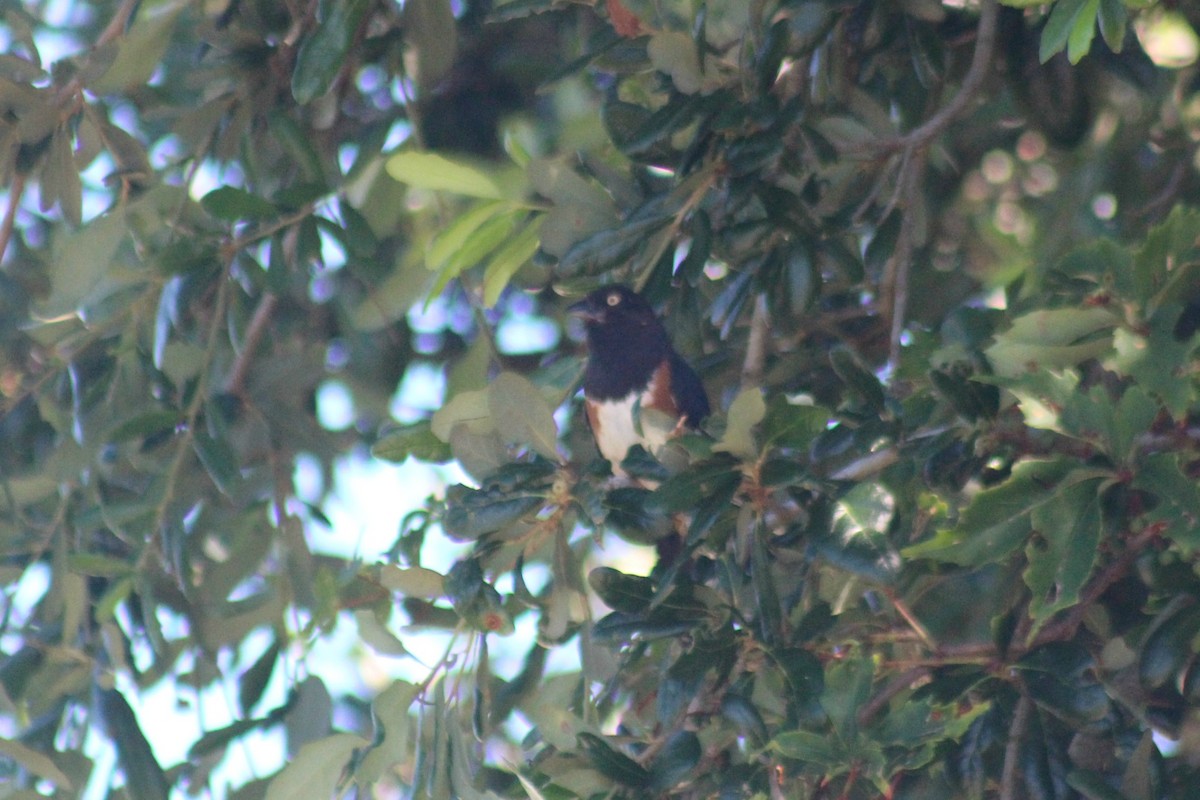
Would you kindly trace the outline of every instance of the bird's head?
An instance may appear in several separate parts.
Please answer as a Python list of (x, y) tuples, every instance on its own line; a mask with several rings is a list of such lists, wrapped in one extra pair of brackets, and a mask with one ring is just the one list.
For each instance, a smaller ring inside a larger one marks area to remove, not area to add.
[(615, 284), (593, 290), (582, 300), (567, 308), (570, 313), (582, 319), (589, 332), (599, 329), (622, 329), (631, 330), (656, 324), (657, 318), (652, 308), (646, 300), (627, 286)]

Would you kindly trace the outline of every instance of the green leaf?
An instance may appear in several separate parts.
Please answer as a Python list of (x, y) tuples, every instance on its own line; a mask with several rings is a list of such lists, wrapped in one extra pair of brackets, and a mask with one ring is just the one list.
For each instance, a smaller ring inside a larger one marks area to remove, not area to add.
[(347, 55), (365, 13), (371, 5), (367, 0), (340, 0), (336, 2), (323, 2), (318, 5), (323, 15), (315, 28), (302, 42), (297, 53), (291, 84), (293, 98), (303, 106), (325, 94), (347, 62)]
[(493, 307), (512, 278), (537, 252), (539, 244), (539, 223), (535, 221), (524, 226), (520, 232), (493, 254), (484, 272), (484, 304), (488, 307)]
[(996, 336), (996, 342), (984, 350), (997, 375), (1008, 377), (1018, 376), (1024, 372), (1073, 366), (1089, 358), (1098, 357), (1110, 351), (1112, 344), (1112, 329), (1120, 322), (1110, 310), (1097, 307), (1047, 309), (1033, 311), (1015, 319), (1010, 329)]
[(727, 416), (726, 428), (720, 440), (712, 449), (716, 452), (727, 452), (741, 459), (751, 459), (757, 456), (758, 450), (753, 432), (754, 428), (762, 421), (766, 413), (766, 404), (761, 390), (755, 386), (741, 390), (731, 403)]
[(650, 773), (634, 760), (612, 748), (600, 737), (590, 733), (577, 733), (577, 742), (587, 759), (597, 771), (620, 784), (632, 787), (646, 787), (650, 780)]
[(1121, 328), (1114, 332), (1112, 356), (1105, 360), (1105, 366), (1137, 381), (1141, 389), (1154, 394), (1175, 416), (1183, 416), (1197, 400), (1197, 387), (1194, 381), (1180, 379), (1180, 367), (1193, 359), (1197, 344), (1195, 340), (1180, 342), (1172, 335), (1173, 321), (1171, 311), (1179, 307), (1172, 305), (1163, 308), (1149, 323), (1149, 329), (1132, 330)]
[(139, 413), (114, 427), (105, 437), (106, 441), (120, 443), (136, 438), (148, 438), (172, 430), (180, 423), (182, 418), (179, 412), (167, 409), (155, 409)]
[(1195, 480), (1186, 473), (1180, 459), (1187, 457), (1180, 454), (1163, 452), (1152, 454), (1144, 459), (1134, 478), (1133, 487), (1154, 497), (1159, 502), (1145, 516), (1144, 524), (1161, 526), (1164, 536), (1171, 541), (1186, 555), (1190, 556), (1200, 545), (1200, 491)]
[(401, 641), (385, 624), (380, 618), (376, 611), (371, 609), (358, 609), (353, 613), (360, 639), (379, 655), (394, 657), (407, 656), (408, 652)]
[(448, 488), (446, 501), (448, 508), (442, 521), (447, 535), (456, 540), (465, 541), (473, 540), (501, 529), (539, 508), (545, 500), (542, 496), (535, 494), (522, 494), (500, 490), (475, 490), (459, 485)]
[(132, 25), (124, 35), (117, 40), (117, 56), (99, 78), (91, 83), (90, 88), (98, 94), (116, 93), (129, 88), (147, 83), (162, 61), (172, 38), (172, 33), (177, 17), (189, 4), (186, 0), (171, 0), (167, 2), (142, 4)]
[(254, 663), (242, 673), (238, 681), (238, 705), (243, 715), (248, 716), (261, 699), (274, 671), (281, 652), (281, 645), (278, 636), (272, 638), (271, 643)]
[(441, 231), (435, 235), (426, 253), (426, 264), (429, 269), (442, 269), (461, 252), (466, 244), (482, 226), (501, 214), (511, 213), (513, 209), (510, 203), (503, 201), (493, 201), (479, 204), (460, 215)]
[(1138, 661), (1138, 675), (1142, 685), (1151, 690), (1157, 689), (1173, 681), (1195, 657), (1194, 641), (1200, 632), (1200, 605), (1190, 595), (1182, 595), (1173, 599), (1155, 618), (1139, 650)]
[(406, 597), (417, 597), (429, 600), (435, 600), (445, 595), (444, 580), (443, 575), (433, 570), (421, 567), (410, 567), (404, 568), (389, 564), (380, 566), (379, 581), (382, 586), (390, 591), (399, 593)]
[[(1052, 7), (1050, 15), (1042, 32), (1039, 50), (1039, 60), (1044, 63), (1067, 46), (1068, 41), (1080, 17), (1084, 15), (1085, 9), (1094, 0), (1058, 0)], [(1090, 21), (1094, 24), (1094, 13)]]
[(1011, 477), (1001, 484), (978, 493), (963, 513), (956, 528), (939, 532), (934, 538), (906, 548), (901, 553), (907, 558), (925, 557), (967, 566), (977, 566), (1000, 560), (1022, 545), (1031, 528), (1030, 515), (1035, 508), (1053, 501), (1058, 486), (1074, 468), (1072, 462), (1063, 461), (1025, 461), (1014, 467)]
[(66, 220), (77, 227), (82, 222), (82, 185), (78, 170), (75, 164), (70, 134), (66, 128), (57, 128), (54, 133), (47, 158), (40, 177), (39, 186), (39, 208), (45, 213), (57, 201)]
[(125, 787), (132, 800), (168, 800), (170, 793), (170, 784), (165, 773), (157, 761), (132, 709), (122, 694), (114, 689), (104, 689), (97, 687), (94, 692), (95, 706), (110, 738), (116, 746), (118, 757), (125, 780)]
[(278, 216), (279, 211), (273, 204), (242, 189), (230, 186), (223, 186), (211, 191), (202, 198), (200, 202), (205, 211), (219, 219), (228, 221), (269, 219)]
[(1068, 37), (1067, 46), (1068, 59), (1072, 64), (1076, 64), (1088, 53), (1095, 34), (1097, 18), (1099, 12), (1100, 0), (1087, 0), (1076, 17)]
[(513, 191), (509, 188), (513, 178), (492, 167), (475, 163), (463, 157), (453, 158), (437, 154), (412, 150), (405, 150), (390, 156), (387, 161), (387, 171), (395, 180), (417, 188), (450, 192), (470, 197), (495, 200), (513, 196)]
[(830, 351), (830, 360), (834, 370), (846, 385), (850, 392), (873, 411), (878, 413), (884, 410), (886, 402), (884, 391), (878, 378), (860, 362), (858, 358), (848, 347), (838, 346)]
[(201, 430), (197, 430), (192, 438), (196, 453), (213, 482), (222, 493), (231, 496), (237, 493), (242, 481), (242, 477), (236, 454), (228, 441), (223, 438), (214, 437)]
[(423, 420), (388, 432), (372, 445), (371, 452), (373, 457), (401, 464), (410, 456), (421, 461), (443, 463), (451, 459), (451, 452), (447, 443), (434, 434), (430, 421)]
[(35, 305), (36, 320), (52, 321), (77, 312), (91, 300), (98, 298), (125, 282), (115, 274), (113, 262), (128, 232), (125, 214), (118, 209), (95, 218), (83, 227), (75, 231), (60, 230), (54, 241), (53, 254), (49, 271), (52, 291), (49, 296)]
[(623, 573), (610, 567), (599, 567), (592, 570), (588, 576), (589, 584), (603, 602), (614, 610), (629, 613), (640, 613), (648, 608), (655, 592), (654, 582), (648, 578)]
[(655, 68), (670, 75), (675, 86), (682, 94), (697, 94), (705, 85), (705, 76), (696, 44), (690, 36), (680, 31), (663, 30), (655, 33), (647, 44), (647, 54)]
[(1059, 489), (1049, 500), (1031, 510), (1031, 523), (1037, 535), (1026, 546), (1027, 567), (1023, 577), (1032, 594), (1029, 607), (1035, 623), (1031, 636), (1057, 611), (1071, 607), (1079, 601), (1081, 590), (1090, 576), (1097, 556), (1101, 530), (1101, 519), (1099, 491), (1103, 483), (1099, 478), (1079, 482)]
[(662, 749), (650, 765), (650, 787), (655, 791), (664, 791), (683, 781), (699, 762), (702, 755), (702, 746), (699, 738), (693, 731), (681, 730), (674, 733), (668, 738)]
[(1125, 4), (1120, 0), (1100, 0), (1098, 19), (1101, 33), (1109, 49), (1116, 53), (1120, 53), (1123, 49), (1126, 33), (1128, 14)]
[(50, 757), (17, 741), (5, 738), (0, 738), (0, 754), (12, 760), (39, 778), (53, 782), (59, 789), (70, 791), (74, 788), (70, 779), (54, 762)]
[(506, 443), (529, 446), (545, 458), (556, 462), (560, 460), (557, 450), (557, 425), (553, 416), (553, 410), (538, 389), (526, 378), (514, 372), (506, 371), (498, 375), (488, 389), (488, 408), (492, 416), (496, 429)]
[(431, 432), (444, 442), (449, 442), (454, 429), (461, 425), (476, 433), (486, 433), (494, 431), (495, 427), (489, 406), (489, 394), (487, 390), (462, 391), (455, 395), (432, 416), (431, 423)]
[(353, 734), (339, 733), (314, 741), (308, 742), (300, 750), (272, 780), (266, 791), (265, 800), (295, 800), (299, 798), (328, 798), (338, 796), (337, 790), (344, 771), (355, 750), (369, 744), (366, 740)]
[(802, 730), (795, 730), (779, 734), (771, 741), (770, 748), (785, 757), (799, 761), (822, 772), (827, 771), (837, 772), (840, 768), (844, 769), (846, 759), (844, 750), (838, 737)]

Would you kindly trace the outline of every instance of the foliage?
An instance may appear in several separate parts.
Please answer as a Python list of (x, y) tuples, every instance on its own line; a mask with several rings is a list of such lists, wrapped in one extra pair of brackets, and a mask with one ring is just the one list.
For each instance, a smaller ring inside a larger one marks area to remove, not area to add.
[[(1194, 168), (1200, 120), (1189, 56), (1154, 51), (1156, 32), (1194, 43), (1200, 8), (1117, 0), (995, 3), (621, 0), (117, 2), (5, 5), (0, 77), (0, 171), (9, 187), (0, 239), (0, 570), (7, 588), (0, 639), (0, 795), (73, 797), (89, 788), (143, 800), (175, 792), (273, 798), (398, 792), (415, 797), (1185, 798), (1196, 784), (1200, 613), (1196, 334), (1200, 327), (1200, 191)], [(720, 410), (656, 459), (635, 451), (623, 467), (648, 483), (614, 484), (590, 441), (574, 397), (583, 355), (564, 331), (563, 298), (612, 279), (633, 283), (657, 304)], [(468, 477), (409, 511), (389, 552), (361, 560), (309, 550), (345, 456), (368, 450), (381, 460), (458, 464)], [(447, 655), (424, 676), (341, 696), (311, 652), (347, 620), (370, 652), (405, 661), (415, 628), (448, 631)], [(164, 688), (183, 703), (214, 687), (230, 689), (231, 721), (206, 726), (179, 763), (162, 763), (168, 732), (148, 720), (143, 698)], [(228, 761), (282, 730), (290, 752), (229, 787)], [(434, 371), (445, 379), (437, 408), (406, 407), (402, 387)], [(353, 398), (352, 424), (319, 419), (317, 396), (333, 385)], [(642, 575), (616, 557), (618, 536), (656, 557)], [(555, 333), (516, 346), (496, 332), (546, 322)], [(306, 493), (296, 481), (296, 462), (318, 463), (324, 486)], [(96, 740), (115, 748), (119, 777), (95, 766)], [(449, 570), (434, 569), (432, 549), (462, 545)], [(503, 649), (521, 653), (515, 671), (495, 668)]]

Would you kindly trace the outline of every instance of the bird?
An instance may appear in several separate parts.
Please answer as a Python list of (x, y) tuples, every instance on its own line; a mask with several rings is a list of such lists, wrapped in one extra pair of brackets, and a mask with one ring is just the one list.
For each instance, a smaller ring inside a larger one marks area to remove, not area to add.
[(638, 444), (655, 456), (670, 438), (686, 429), (697, 429), (710, 410), (707, 394), (698, 373), (673, 347), (665, 326), (646, 299), (625, 285), (611, 284), (592, 291), (567, 311), (583, 320), (588, 351), (583, 380), (584, 402), (588, 423), (601, 455), (610, 462), (614, 477), (626, 476), (620, 465), (631, 447)]

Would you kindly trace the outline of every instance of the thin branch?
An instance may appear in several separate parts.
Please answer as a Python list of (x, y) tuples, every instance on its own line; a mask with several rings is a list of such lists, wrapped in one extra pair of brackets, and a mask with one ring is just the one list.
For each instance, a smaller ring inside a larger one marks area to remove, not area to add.
[(916, 684), (925, 682), (932, 675), (932, 670), (929, 666), (920, 665), (909, 669), (894, 678), (878, 692), (866, 703), (860, 707), (857, 716), (859, 727), (868, 727), (875, 718), (895, 696)]
[(14, 229), (15, 217), (25, 189), (27, 177), (24, 173), (18, 171), (14, 176), (9, 193), (9, 203), (5, 211), (3, 220), (0, 224), (0, 263), (2, 263)]
[[(890, 319), (889, 346), (889, 359), (894, 368), (899, 366), (900, 342), (906, 318), (909, 295), (908, 285), (913, 253), (916, 244), (914, 227), (918, 216), (911, 213), (904, 213), (902, 219), (895, 250), (888, 261), (880, 292), (886, 315)], [(911, 210), (920, 189), (919, 177), (924, 170), (926, 151), (922, 149), (914, 152), (912, 157), (904, 160), (899, 178), (902, 183), (897, 189), (906, 197), (905, 208)]]
[[(216, 355), (216, 343), (224, 320), (228, 299), (230, 282), (227, 263), (220, 277), (212, 318), (207, 332), (206, 347), (192, 398), (185, 415), (185, 422), (177, 444), (176, 451), (167, 470), (163, 495), (156, 508), (152, 541), (158, 546), (144, 548), (141, 559), (146, 560), (155, 549), (161, 550), (163, 546), (162, 533), (171, 503), (174, 498), (176, 484), (184, 462), (194, 440), (196, 424), (207, 397), (207, 379)], [(164, 558), (164, 565), (171, 563)], [(167, 572), (172, 572), (168, 565)]]
[(1026, 649), (1031, 650), (1049, 642), (1070, 639), (1082, 623), (1087, 611), (1106, 591), (1127, 575), (1138, 557), (1145, 549), (1161, 537), (1162, 531), (1157, 526), (1149, 526), (1129, 540), (1122, 554), (1092, 578), (1081, 594), (1080, 600), (1062, 618), (1043, 627)]
[(904, 149), (918, 149), (926, 146), (947, 127), (966, 107), (981, 89), (991, 64), (996, 41), (998, 13), (998, 3), (994, 0), (983, 0), (980, 7), (980, 16), (976, 34), (976, 42), (971, 63), (956, 95), (936, 113), (917, 128), (901, 136), (886, 139), (876, 143), (875, 149), (880, 152), (892, 152)]
[(1006, 746), (999, 793), (1000, 800), (1019, 800), (1018, 786), (1021, 775), (1021, 749), (1028, 733), (1034, 707), (1033, 701), (1022, 691), (1013, 718)]
[(237, 396), (243, 396), (245, 389), (245, 383), (253, 358), (266, 331), (268, 323), (278, 303), (278, 295), (268, 291), (263, 294), (248, 326), (241, 350), (238, 354), (225, 384), (225, 392)]
[(768, 332), (770, 321), (766, 294), (759, 294), (756, 299), (741, 376), (742, 388), (760, 386), (762, 382), (767, 349)]

